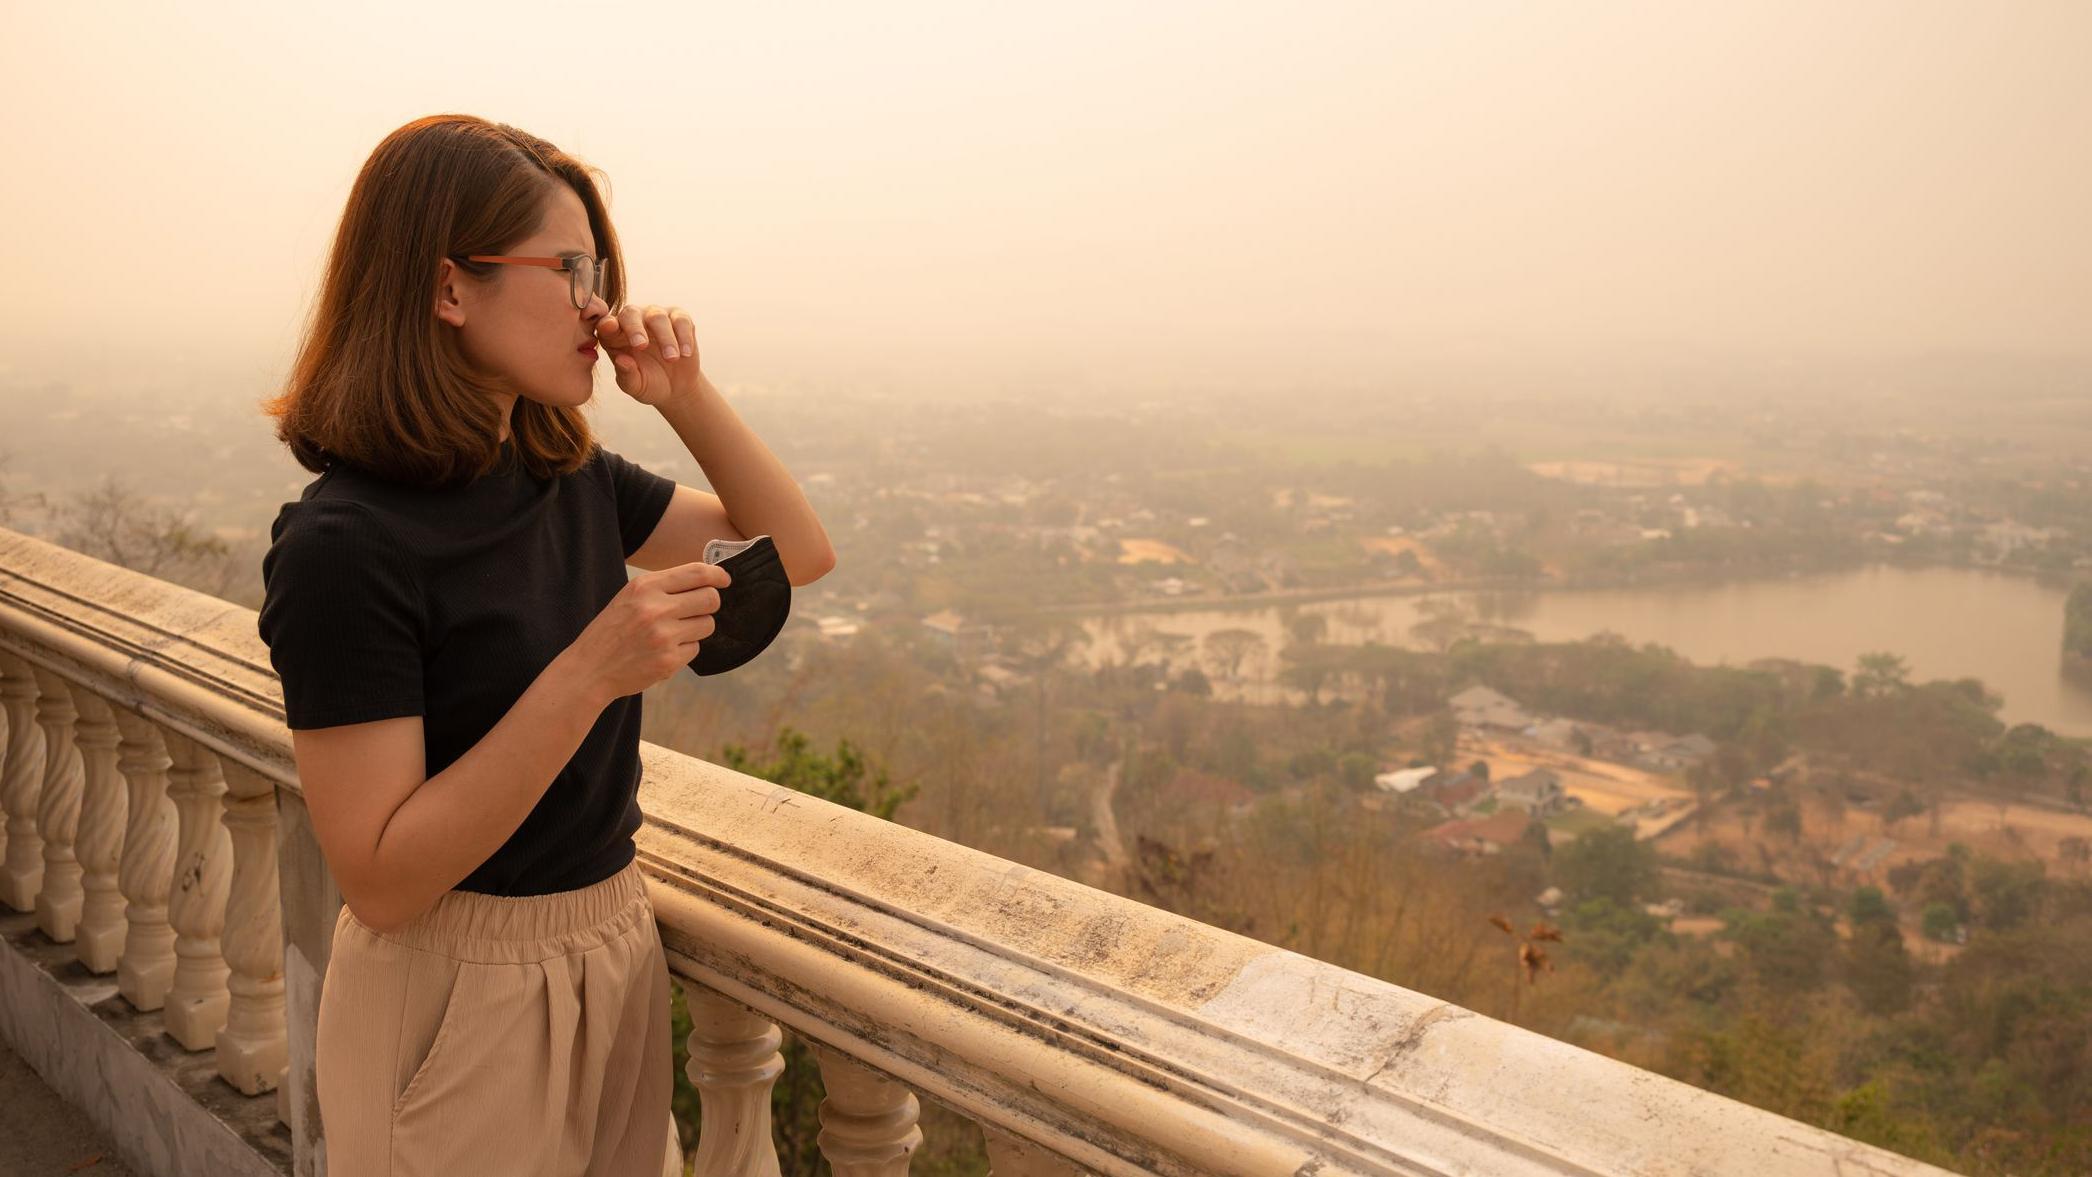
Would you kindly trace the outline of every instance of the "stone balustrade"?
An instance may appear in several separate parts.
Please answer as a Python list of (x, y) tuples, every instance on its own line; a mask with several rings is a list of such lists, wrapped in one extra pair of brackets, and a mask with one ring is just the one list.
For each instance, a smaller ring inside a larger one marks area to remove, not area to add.
[[(1922, 1174), (1942, 1171), (1722, 1098), (1399, 987), (966, 848), (656, 746), (644, 745), (640, 853), (671, 966), (690, 997), (689, 1075), (703, 1102), (696, 1173), (734, 1177), (778, 1173), (769, 1112), (786, 1032), (807, 1042), (825, 1085), (818, 1146), (838, 1177), (900, 1177), (921, 1141), (920, 1099), (933, 1099), (982, 1125), (995, 1174), (1751, 1174)], [(97, 1124), (139, 1173), (314, 1174), (323, 1170), (312, 1055), (314, 1017), (339, 899), (310, 829), (271, 668), (251, 611), (0, 528), (0, 932), (0, 1035)]]

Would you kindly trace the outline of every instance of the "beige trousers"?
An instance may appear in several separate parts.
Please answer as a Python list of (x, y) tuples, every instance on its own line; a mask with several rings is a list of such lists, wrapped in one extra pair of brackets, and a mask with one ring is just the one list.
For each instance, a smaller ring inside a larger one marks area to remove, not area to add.
[(616, 875), (584, 888), (545, 895), (508, 898), (453, 890), (412, 922), (386, 933), (375, 932), (341, 908), (318, 1011), (315, 1064), (328, 1177), (660, 1177), (683, 1172), (671, 1107), (670, 977), (642, 872), (636, 860)]

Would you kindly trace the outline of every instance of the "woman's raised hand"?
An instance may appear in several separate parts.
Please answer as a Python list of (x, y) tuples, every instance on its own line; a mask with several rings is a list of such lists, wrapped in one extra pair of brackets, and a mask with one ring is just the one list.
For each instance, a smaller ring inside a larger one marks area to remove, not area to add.
[(701, 375), (692, 318), (681, 307), (627, 306), (602, 317), (596, 324), (597, 340), (611, 358), (618, 387), (641, 403), (658, 406), (696, 387)]

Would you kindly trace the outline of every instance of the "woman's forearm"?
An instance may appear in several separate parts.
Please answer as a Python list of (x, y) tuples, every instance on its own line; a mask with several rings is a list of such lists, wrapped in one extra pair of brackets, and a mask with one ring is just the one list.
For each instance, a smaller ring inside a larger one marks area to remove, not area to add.
[(381, 888), (376, 907), (381, 931), (403, 924), (429, 908), (499, 849), (526, 819), (559, 772), (571, 760), (609, 702), (603, 686), (564, 653), (545, 668), (490, 731), (456, 761), (412, 791), (387, 824), (374, 851), (372, 876)]
[(700, 371), (688, 391), (657, 406), (703, 472), (742, 536), (770, 535), (792, 584), (803, 584), (819, 577), (835, 565), (835, 554), (823, 527), (800, 487), (778, 459)]

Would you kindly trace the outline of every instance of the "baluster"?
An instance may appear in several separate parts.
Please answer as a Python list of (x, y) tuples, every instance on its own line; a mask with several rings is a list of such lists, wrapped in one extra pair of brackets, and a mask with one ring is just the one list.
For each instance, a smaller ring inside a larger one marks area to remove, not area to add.
[(230, 971), (230, 1000), (225, 1027), (215, 1037), (219, 1073), (236, 1089), (249, 1096), (277, 1089), (287, 1062), (281, 904), (277, 873), (275, 782), (236, 761), (221, 761), (228, 795), (223, 820), (232, 844), (233, 866), (225, 917), (224, 956)]
[(990, 1165), (990, 1177), (1069, 1177), (1087, 1172), (1077, 1165), (1030, 1142), (1000, 1129), (983, 1124)]
[(826, 1095), (817, 1111), (822, 1127), (817, 1143), (836, 1177), (906, 1177), (913, 1153), (924, 1140), (918, 1124), (920, 1109), (916, 1095), (902, 1084), (825, 1045), (807, 1040), (819, 1066)]
[(83, 902), (75, 936), (75, 956), (89, 971), (104, 975), (117, 967), (126, 936), (125, 899), (117, 879), (129, 805), (124, 780), (118, 769), (119, 732), (110, 703), (90, 691), (74, 691), (80, 715), (75, 741), (85, 765), (85, 790), (75, 848), (82, 870)]
[(115, 721), (122, 738), (118, 746), (118, 767), (125, 781), (129, 801), (118, 882), (124, 897), (127, 930), (118, 971), (118, 991), (140, 1012), (161, 1010), (175, 970), (175, 933), (168, 921), (168, 898), (177, 846), (178, 816), (169, 791), (169, 759), (156, 724), (130, 711), (115, 710)]
[(39, 691), (30, 663), (15, 654), (0, 651), (0, 705), (7, 712), (9, 736), (4, 761), (0, 761), (0, 804), (5, 806), (7, 833), (4, 866), (0, 866), (0, 900), (16, 911), (31, 911), (41, 888), (43, 869), (43, 842), (37, 826), (38, 801), (44, 770), (44, 731), (34, 720), (35, 700)]
[(226, 984), (229, 971), (220, 950), (231, 864), (230, 840), (222, 818), (222, 798), (226, 785), (215, 755), (185, 735), (163, 727), (172, 763), (169, 792), (176, 805), (179, 829), (175, 869), (171, 882), (170, 921), (175, 930), (176, 966), (162, 1016), (167, 1033), (189, 1051), (211, 1048), (226, 1019), (229, 996)]
[(775, 1025), (733, 1000), (687, 980), (684, 986), (693, 1027), (688, 1039), (687, 1076), (700, 1092), (701, 1126), (694, 1171), (707, 1177), (779, 1177), (780, 1173), (772, 1131), (771, 1088), (783, 1069), (781, 1032)]
[(37, 829), (44, 841), (42, 881), (34, 903), (38, 926), (55, 943), (71, 943), (82, 907), (81, 869), (73, 844), (80, 818), (84, 780), (81, 758), (72, 736), (77, 712), (68, 683), (55, 672), (37, 665), (32, 668), (39, 690), (36, 718), (44, 733), (45, 758), (37, 809)]

